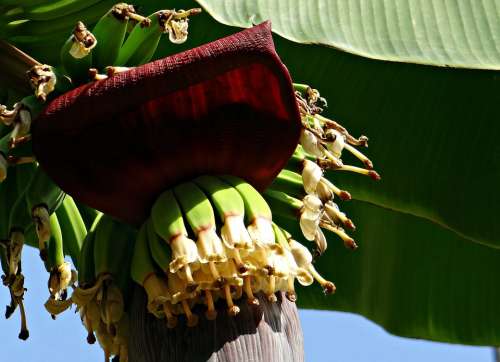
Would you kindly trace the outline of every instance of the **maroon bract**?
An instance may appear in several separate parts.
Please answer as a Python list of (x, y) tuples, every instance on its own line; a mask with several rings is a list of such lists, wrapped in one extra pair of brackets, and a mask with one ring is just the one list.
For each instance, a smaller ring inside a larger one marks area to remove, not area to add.
[(129, 223), (138, 224), (149, 215), (151, 205), (162, 191), (176, 184), (203, 174), (231, 174), (243, 178), (260, 190), (265, 189), (284, 166), (296, 147), (301, 129), (300, 118), (289, 73), (275, 52), (269, 22), (188, 51), (147, 64), (104, 80), (84, 85), (53, 100), (33, 124), (33, 148), (40, 165), (62, 189), (84, 203)]

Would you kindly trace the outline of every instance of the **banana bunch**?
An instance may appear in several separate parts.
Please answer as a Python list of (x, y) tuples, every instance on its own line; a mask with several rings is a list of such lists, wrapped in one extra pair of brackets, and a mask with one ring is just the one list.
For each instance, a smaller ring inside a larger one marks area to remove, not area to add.
[(131, 227), (116, 221), (108, 216), (98, 213), (94, 220), (79, 249), (78, 268), (78, 285), (69, 299), (65, 300), (49, 300), (44, 307), (53, 315), (61, 313), (73, 304), (77, 306), (83, 324), (88, 332), (87, 339), (88, 343), (93, 344), (97, 340), (103, 349), (107, 361), (112, 355), (119, 356), (120, 361), (126, 361), (128, 357), (127, 344), (129, 332), (129, 318), (127, 312), (127, 302), (130, 298), (130, 288), (131, 284), (129, 272), (136, 233)]
[[(304, 238), (315, 243), (315, 253), (319, 256), (326, 250), (327, 244), (323, 229), (336, 234), (344, 243), (347, 248), (357, 249), (357, 243), (346, 233), (346, 229), (355, 230), (354, 223), (339, 208), (338, 204), (334, 200), (334, 196), (344, 201), (352, 199), (350, 193), (340, 189), (328, 179), (333, 176), (333, 171), (348, 171), (368, 176), (374, 180), (379, 180), (380, 176), (373, 168), (372, 162), (354, 146), (367, 146), (368, 138), (362, 136), (357, 139), (351, 136), (344, 127), (337, 123), (320, 115), (326, 103), (317, 90), (302, 84), (295, 84), (297, 102), (301, 113), (302, 127), (300, 143), (286, 166), (277, 177), (264, 196), (271, 206), (278, 220), (283, 222), (298, 221)], [(344, 148), (362, 162), (366, 168), (362, 168), (344, 164), (341, 158)]]
[(328, 293), (334, 292), (334, 286), (317, 272), (312, 264), (312, 256), (308, 249), (292, 239), (291, 235), (273, 223), (271, 210), (261, 194), (245, 181), (233, 176), (211, 176), (205, 175), (165, 191), (158, 197), (151, 210), (151, 215), (141, 227), (137, 237), (131, 268), (132, 279), (146, 290), (148, 301), (147, 310), (159, 318), (165, 318), (170, 329), (177, 325), (179, 315), (185, 315), (188, 327), (196, 326), (199, 318), (193, 311), (194, 305), (201, 304), (206, 306), (205, 317), (211, 321), (217, 317), (216, 301), (226, 305), (227, 313), (232, 316), (239, 314), (239, 308), (234, 301), (245, 295), (249, 304), (259, 305), (255, 293), (262, 292), (274, 303), (277, 299), (275, 292), (284, 291), (290, 300), (296, 301), (294, 282), (296, 278), (302, 285), (310, 285), (316, 278)]

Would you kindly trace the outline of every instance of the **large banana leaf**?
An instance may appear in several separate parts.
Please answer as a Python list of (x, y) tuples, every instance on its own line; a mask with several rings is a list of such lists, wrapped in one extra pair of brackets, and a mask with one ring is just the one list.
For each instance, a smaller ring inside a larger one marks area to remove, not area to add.
[(274, 25), (274, 31), (285, 38), (300, 43), (312, 43), (328, 45), (349, 52), (367, 57), (385, 60), (475, 68), (500, 69), (500, 44), (498, 35), (500, 30), (500, 1), (494, 0), (350, 0), (197, 0), (219, 22), (229, 25), (245, 27), (271, 19)]
[[(407, 215), (358, 201), (352, 201), (346, 209), (351, 217), (357, 221), (358, 231), (354, 234), (360, 245), (355, 252), (344, 248), (342, 241), (333, 235), (329, 236), (329, 247), (324, 255), (319, 258), (316, 267), (328, 279), (335, 282), (338, 291), (332, 296), (324, 296), (319, 287), (302, 288), (298, 293), (300, 307), (319, 309), (333, 309), (358, 313), (381, 325), (390, 332), (401, 336), (421, 338), (455, 343), (485, 345), (498, 345), (500, 341), (498, 303), (500, 291), (497, 286), (500, 269), (500, 251), (467, 241), (452, 232), (418, 217)], [(287, 226), (294, 235), (302, 235), (295, 224), (286, 221), (281, 223)], [(307, 241), (299, 240), (307, 245)]]

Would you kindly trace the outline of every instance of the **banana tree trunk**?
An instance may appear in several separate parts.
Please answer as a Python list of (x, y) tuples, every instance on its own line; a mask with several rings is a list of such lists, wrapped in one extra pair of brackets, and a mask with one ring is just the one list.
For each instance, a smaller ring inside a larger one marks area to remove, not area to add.
[(224, 309), (218, 308), (218, 317), (213, 321), (209, 321), (204, 318), (202, 309), (197, 311), (200, 318), (198, 326), (191, 328), (185, 326), (185, 321), (180, 318), (178, 327), (172, 329), (168, 329), (164, 320), (157, 319), (147, 312), (146, 306), (147, 298), (142, 289), (136, 287), (131, 308), (131, 333), (129, 347), (129, 362), (227, 361), (248, 361), (299, 362), (304, 361), (303, 337), (296, 306), (282, 295), (278, 295), (278, 303), (269, 303), (264, 296), (259, 295), (260, 306), (256, 307), (247, 304), (246, 299), (242, 298), (238, 302), (241, 311), (237, 317), (230, 317)]

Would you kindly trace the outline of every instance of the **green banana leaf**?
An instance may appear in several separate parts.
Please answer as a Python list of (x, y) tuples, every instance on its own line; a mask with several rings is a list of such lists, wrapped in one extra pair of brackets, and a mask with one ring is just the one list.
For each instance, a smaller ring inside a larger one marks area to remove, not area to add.
[(224, 24), (242, 27), (248, 27), (268, 19), (272, 20), (274, 31), (286, 39), (301, 43), (310, 43), (327, 45), (352, 53), (375, 59), (470, 68), (500, 69), (500, 48), (497, 34), (500, 30), (500, 2), (496, 0), (469, 1), (455, 0), (393, 0), (383, 1), (361, 0), (280, 0), (267, 1), (245, 0), (197, 0), (216, 20)]
[[(361, 314), (384, 327), (389, 332), (400, 336), (421, 338), (444, 342), (478, 345), (498, 345), (500, 341), (498, 303), (500, 292), (497, 286), (500, 269), (500, 251), (464, 240), (452, 232), (421, 218), (392, 211), (360, 201), (352, 201), (341, 206), (355, 222), (358, 228), (353, 234), (360, 247), (355, 251), (345, 248), (342, 241), (332, 233), (328, 235), (328, 248), (314, 265), (322, 275), (336, 284), (337, 290), (334, 295), (325, 296), (317, 285), (298, 290), (298, 303), (300, 307), (315, 309), (332, 309)], [(302, 235), (296, 223), (278, 220), (278, 224), (285, 225), (294, 236)], [(300, 240), (305, 245), (311, 245), (310, 241)]]

